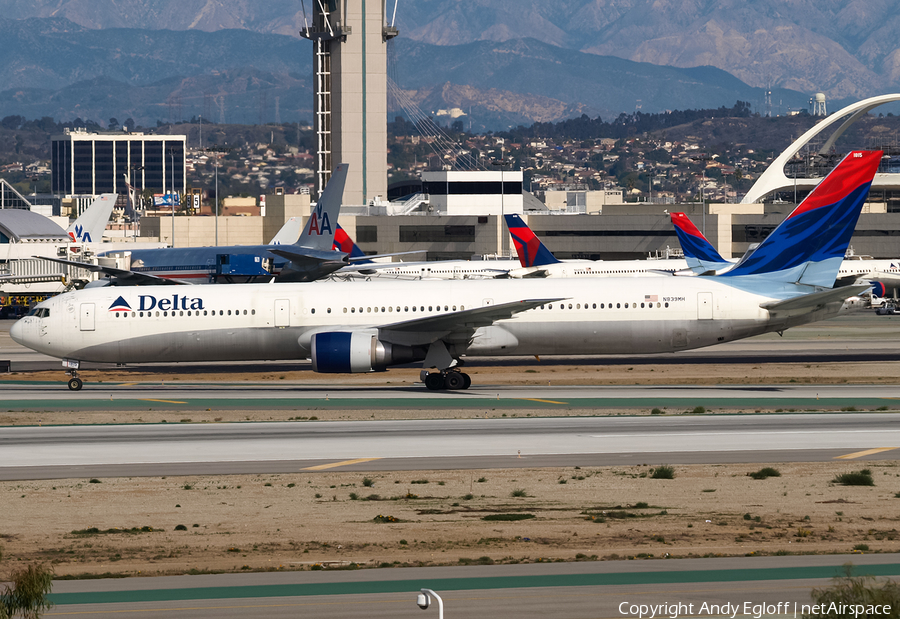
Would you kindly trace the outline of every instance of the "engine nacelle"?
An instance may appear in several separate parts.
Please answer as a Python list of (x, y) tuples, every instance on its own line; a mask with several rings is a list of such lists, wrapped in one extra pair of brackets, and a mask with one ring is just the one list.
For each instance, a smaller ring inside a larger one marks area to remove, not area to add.
[(349, 332), (326, 332), (314, 334), (311, 339), (311, 355), (313, 371), (321, 373), (364, 373), (383, 369), (388, 366), (424, 359), (425, 352), (408, 346), (392, 345), (391, 343), (378, 340), (376, 331), (351, 331)]

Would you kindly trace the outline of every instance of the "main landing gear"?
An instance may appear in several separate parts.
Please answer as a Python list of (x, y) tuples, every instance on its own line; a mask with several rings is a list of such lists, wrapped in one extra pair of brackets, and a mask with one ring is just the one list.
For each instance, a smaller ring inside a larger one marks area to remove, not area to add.
[(424, 378), (425, 386), (430, 390), (440, 390), (444, 389), (453, 390), (463, 390), (468, 389), (471, 385), (471, 378), (466, 374), (455, 369), (445, 370), (446, 371), (428, 373)]

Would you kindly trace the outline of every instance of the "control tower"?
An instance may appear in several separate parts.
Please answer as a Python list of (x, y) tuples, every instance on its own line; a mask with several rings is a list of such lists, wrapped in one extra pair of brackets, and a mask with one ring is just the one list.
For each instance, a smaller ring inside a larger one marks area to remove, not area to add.
[(311, 22), (299, 33), (314, 43), (314, 80), (316, 148), (316, 190), (321, 193), (336, 163), (348, 163), (349, 167), (343, 202), (349, 205), (364, 205), (377, 196), (387, 199), (387, 42), (399, 33), (386, 19), (386, 0), (364, 0), (349, 2), (342, 0), (313, 0)]

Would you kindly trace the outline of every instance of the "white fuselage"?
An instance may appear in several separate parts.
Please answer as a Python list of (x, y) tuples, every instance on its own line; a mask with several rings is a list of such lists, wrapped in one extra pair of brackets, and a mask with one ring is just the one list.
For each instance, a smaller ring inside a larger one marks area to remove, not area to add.
[(301, 359), (309, 357), (312, 334), (331, 331), (390, 330), (394, 324), (493, 305), (532, 299), (561, 299), (476, 329), (461, 339), (458, 333), (415, 333), (420, 342), (443, 339), (454, 355), (618, 354), (671, 352), (715, 344), (831, 317), (840, 311), (841, 303), (830, 303), (810, 313), (774, 321), (760, 303), (800, 295), (796, 286), (773, 284), (762, 294), (744, 290), (714, 278), (635, 277), (604, 277), (572, 284), (571, 280), (377, 281), (361, 283), (319, 282), (293, 284), (248, 284), (237, 288), (225, 286), (183, 287), (160, 286), (87, 289), (64, 294), (39, 304), (34, 312), (11, 327), (13, 340), (48, 355), (70, 360), (117, 363)]

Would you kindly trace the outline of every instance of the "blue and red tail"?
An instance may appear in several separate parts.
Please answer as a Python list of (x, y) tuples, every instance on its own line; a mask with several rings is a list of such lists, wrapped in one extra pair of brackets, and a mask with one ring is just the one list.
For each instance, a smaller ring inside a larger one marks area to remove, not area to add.
[(518, 214), (505, 215), (506, 223), (515, 246), (522, 267), (542, 266), (559, 262), (521, 218)]
[(677, 212), (670, 215), (671, 220), (683, 251), (689, 268), (696, 270), (707, 271), (711, 269), (718, 269), (730, 265), (729, 261), (725, 260), (699, 230), (685, 213)]
[(832, 287), (854, 231), (861, 211), (882, 156), (882, 151), (853, 151), (845, 157), (756, 249), (742, 258), (734, 268), (721, 275), (725, 277), (766, 274), (776, 281)]
[[(339, 224), (337, 224), (333, 245), (334, 250), (343, 252), (349, 254), (350, 259), (365, 258), (366, 254), (357, 246), (353, 240)], [(373, 262), (370, 260), (354, 260), (354, 264)]]

